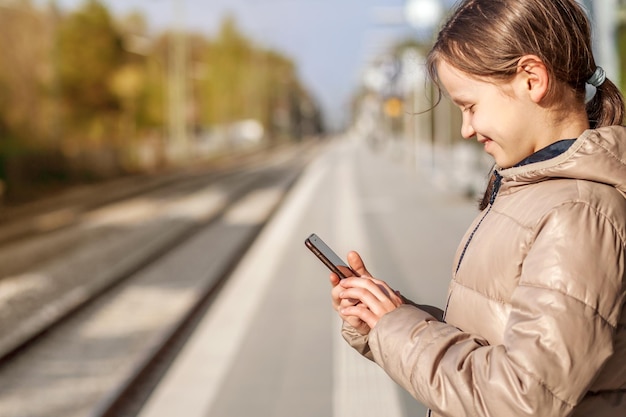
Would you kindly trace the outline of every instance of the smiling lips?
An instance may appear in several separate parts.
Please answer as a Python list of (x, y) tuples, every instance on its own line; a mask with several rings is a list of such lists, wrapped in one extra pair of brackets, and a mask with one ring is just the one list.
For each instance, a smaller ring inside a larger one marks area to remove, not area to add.
[(487, 150), (487, 148), (491, 142), (493, 142), (492, 140), (488, 138), (483, 137), (477, 139), (479, 143), (483, 144), (485, 149), (486, 152)]

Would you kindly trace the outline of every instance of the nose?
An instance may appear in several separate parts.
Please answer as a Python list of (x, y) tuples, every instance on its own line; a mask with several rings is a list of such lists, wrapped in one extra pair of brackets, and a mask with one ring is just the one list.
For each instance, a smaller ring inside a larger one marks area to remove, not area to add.
[(469, 139), (476, 135), (476, 133), (472, 125), (471, 120), (471, 116), (467, 112), (463, 112), (461, 131), (462, 138)]

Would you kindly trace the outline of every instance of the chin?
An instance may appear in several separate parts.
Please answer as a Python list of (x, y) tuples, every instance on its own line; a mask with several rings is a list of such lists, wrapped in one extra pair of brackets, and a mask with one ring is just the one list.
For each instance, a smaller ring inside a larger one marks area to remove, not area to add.
[(500, 163), (497, 161), (496, 160), (496, 164), (499, 168), (504, 169), (510, 168), (514, 166), (514, 164), (510, 163)]
[(497, 152), (493, 153), (489, 153), (492, 157), (494, 159), (495, 163), (500, 169), (504, 169), (509, 168), (513, 166), (518, 162), (516, 161), (512, 161), (511, 158), (506, 155), (505, 155), (500, 152)]

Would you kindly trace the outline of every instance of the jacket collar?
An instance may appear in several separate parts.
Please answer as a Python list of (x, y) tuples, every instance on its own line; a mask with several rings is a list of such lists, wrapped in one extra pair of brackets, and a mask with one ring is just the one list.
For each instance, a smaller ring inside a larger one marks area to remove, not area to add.
[(544, 148), (543, 148), (529, 156), (514, 166), (517, 167), (522, 166), (546, 160), (551, 159), (561, 154), (569, 149), (576, 139), (564, 139), (551, 144)]
[(557, 145), (557, 149), (561, 146), (568, 148), (555, 155), (550, 152), (556, 152), (551, 146), (532, 155), (529, 163), (523, 164), (526, 160), (516, 166), (505, 169), (495, 168), (502, 177), (502, 191), (532, 183), (538, 182), (553, 178), (566, 178), (592, 181), (609, 185), (618, 189), (622, 194), (626, 195), (626, 126), (608, 126), (601, 128), (588, 130), (567, 147), (567, 143)]

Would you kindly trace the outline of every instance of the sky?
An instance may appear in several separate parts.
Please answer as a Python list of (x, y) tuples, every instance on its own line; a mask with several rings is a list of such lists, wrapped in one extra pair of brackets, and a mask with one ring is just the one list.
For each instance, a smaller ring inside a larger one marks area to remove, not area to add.
[[(197, 31), (211, 35), (217, 31), (224, 16), (229, 14), (234, 17), (240, 30), (258, 44), (278, 50), (296, 63), (300, 79), (322, 107), (326, 120), (334, 127), (344, 122), (350, 97), (359, 83), (361, 74), (367, 62), (381, 53), (395, 41), (409, 37), (418, 37), (422, 34), (406, 21), (404, 12), (405, 0), (100, 0), (115, 16), (123, 16), (133, 11), (140, 11), (146, 18), (150, 28), (156, 32), (179, 24), (191, 31)], [(78, 7), (85, 0), (57, 0), (57, 4), (68, 10)], [(452, 1), (441, 0), (448, 7)]]

